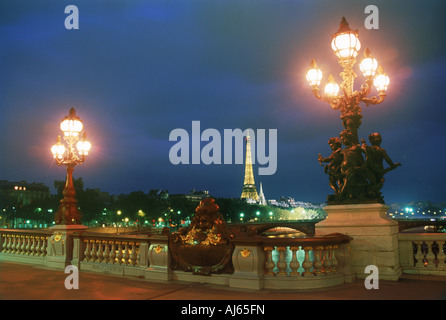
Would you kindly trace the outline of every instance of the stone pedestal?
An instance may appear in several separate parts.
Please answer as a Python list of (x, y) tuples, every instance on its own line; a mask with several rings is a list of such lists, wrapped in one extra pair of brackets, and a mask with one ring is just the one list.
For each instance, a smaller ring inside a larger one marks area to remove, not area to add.
[(73, 258), (73, 252), (79, 252), (74, 246), (72, 234), (78, 232), (88, 229), (88, 227), (81, 225), (56, 225), (49, 228), (54, 232), (52, 236), (48, 238), (48, 242), (47, 267), (56, 269), (60, 269), (65, 270), (66, 266), (71, 265)]
[(171, 262), (168, 243), (168, 236), (152, 236), (150, 240), (150, 245), (148, 249), (148, 257), (149, 265), (145, 272), (145, 278), (153, 280), (171, 280), (172, 275), (170, 266)]
[(316, 225), (316, 235), (321, 235), (333, 233), (342, 233), (354, 238), (350, 244), (351, 254), (351, 268), (357, 278), (364, 279), (370, 274), (365, 272), (365, 268), (369, 265), (374, 265), (378, 267), (379, 275), (379, 280), (388, 280), (397, 281), (403, 272), (399, 261), (398, 238), (399, 231), (397, 222), (390, 219), (385, 215), (389, 207), (383, 204), (375, 203), (372, 204), (329, 205), (324, 208), (327, 213), (327, 219), (317, 224)]
[(229, 286), (234, 288), (263, 289), (264, 260), (264, 255), (263, 248), (260, 246), (250, 244), (252, 245), (236, 245), (232, 256), (232, 260), (234, 267), (234, 273), (229, 280)]

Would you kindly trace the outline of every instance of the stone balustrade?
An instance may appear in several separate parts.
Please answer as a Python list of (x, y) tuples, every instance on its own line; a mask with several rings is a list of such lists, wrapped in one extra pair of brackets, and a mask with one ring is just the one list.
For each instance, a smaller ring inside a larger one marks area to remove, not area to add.
[(399, 246), (400, 262), (403, 269), (403, 273), (410, 274), (418, 274), (431, 275), (446, 276), (446, 233), (399, 233)]
[[(169, 234), (137, 235), (123, 235), (92, 233), (87, 230), (72, 233), (69, 237), (58, 240), (56, 231), (47, 230), (22, 230), (2, 229), (0, 233), (0, 261), (20, 262), (51, 267), (48, 262), (51, 257), (51, 246), (57, 241), (64, 246), (71, 263), (83, 271), (99, 272), (168, 281), (176, 280), (224, 285), (235, 288), (272, 289), (311, 289), (327, 287), (353, 281), (356, 274), (350, 270), (351, 260), (350, 237), (342, 234), (331, 234), (311, 237), (293, 238), (271, 237), (239, 232), (232, 240), (234, 247), (231, 262), (234, 268), (232, 273), (204, 275), (195, 275), (190, 272), (172, 269), (172, 257), (169, 251)], [(398, 242), (400, 262), (405, 274), (425, 274), (442, 276), (446, 275), (446, 234), (430, 233), (421, 234), (407, 233), (400, 233)]]
[(256, 288), (287, 289), (305, 289), (325, 287), (353, 281), (353, 274), (350, 270), (349, 243), (352, 238), (339, 234), (333, 234), (319, 237), (297, 238), (253, 237), (240, 237), (234, 240), (236, 245), (232, 260), (235, 268), (233, 286)]
[(265, 246), (264, 249), (266, 254), (265, 269), (265, 274), (281, 276), (308, 276), (312, 275), (316, 276), (325, 275), (336, 272), (337, 263), (336, 256), (336, 249), (338, 249), (338, 245), (321, 245), (313, 247), (311, 246), (302, 246), (294, 244), (287, 246), (283, 245), (275, 246)]
[(1, 254), (8, 257), (8, 260), (18, 262), (36, 264), (44, 264), (44, 258), (47, 256), (48, 240), (52, 233), (44, 230), (35, 231), (23, 230), (1, 230), (0, 235), (0, 246)]
[(127, 275), (141, 275), (137, 271), (138, 268), (144, 269), (148, 267), (147, 258), (147, 254), (149, 239), (147, 236), (122, 235), (98, 234), (94, 234), (86, 232), (73, 235), (74, 249), (73, 258), (73, 262), (82, 270)]
[(126, 241), (91, 239), (83, 239), (85, 249), (83, 254), (84, 258), (82, 261), (96, 263), (132, 265), (131, 266), (139, 265), (139, 252), (140, 254), (139, 242), (135, 241)]

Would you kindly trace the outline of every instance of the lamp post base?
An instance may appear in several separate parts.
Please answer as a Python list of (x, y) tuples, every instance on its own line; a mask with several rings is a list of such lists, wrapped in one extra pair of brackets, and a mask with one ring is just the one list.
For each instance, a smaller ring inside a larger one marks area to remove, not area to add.
[(73, 247), (81, 244), (78, 243), (74, 244), (72, 234), (84, 231), (89, 228), (82, 225), (56, 225), (49, 228), (53, 231), (53, 235), (48, 238), (48, 246), (47, 263), (47, 267), (56, 269), (60, 269), (64, 270), (67, 266), (72, 264), (72, 261), (80, 257), (73, 256), (73, 251), (75, 254), (80, 251)]
[(376, 203), (374, 204), (327, 205), (324, 209), (327, 213), (327, 219), (316, 224), (316, 235), (321, 235), (333, 233), (341, 233), (351, 236), (353, 239), (350, 244), (351, 254), (351, 268), (357, 278), (363, 279), (370, 275), (364, 271), (369, 264), (378, 267), (379, 275), (379, 279), (386, 280), (397, 281), (402, 273), (402, 269), (399, 260), (398, 238), (399, 234), (398, 223), (385, 216), (389, 207), (383, 204)]
[(55, 216), (55, 223), (58, 225), (80, 225), (81, 220), (81, 216), (78, 207), (76, 198), (76, 194), (73, 182), (73, 172), (75, 164), (67, 164), (66, 167), (67, 172), (66, 183), (63, 192), (64, 199), (60, 200), (60, 204), (57, 212)]

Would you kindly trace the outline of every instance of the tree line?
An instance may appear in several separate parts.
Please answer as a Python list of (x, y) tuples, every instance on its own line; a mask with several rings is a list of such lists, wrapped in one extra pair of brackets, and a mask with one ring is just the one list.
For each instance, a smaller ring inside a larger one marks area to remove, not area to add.
[[(138, 191), (112, 196), (97, 189), (85, 188), (83, 180), (79, 177), (73, 180), (78, 206), (82, 216), (82, 223), (87, 226), (104, 225), (111, 225), (124, 222), (128, 225), (153, 225), (161, 223), (169, 226), (179, 226), (191, 220), (200, 200), (192, 200), (185, 196), (175, 195), (164, 197), (155, 188), (146, 192)], [(45, 224), (50, 225), (53, 221), (63, 195), (65, 181), (55, 180), (54, 185), (56, 193), (46, 198), (34, 199), (27, 205), (16, 203), (13, 197), (4, 197), (0, 200), (2, 211), (1, 216), (12, 225), (29, 220), (33, 221), (37, 224)], [(254, 221), (263, 221), (282, 218), (289, 219), (290, 211), (275, 207), (247, 203), (243, 200), (235, 198), (214, 198), (219, 207), (224, 219), (228, 222), (236, 223)], [(316, 217), (319, 213), (314, 211), (312, 216)]]

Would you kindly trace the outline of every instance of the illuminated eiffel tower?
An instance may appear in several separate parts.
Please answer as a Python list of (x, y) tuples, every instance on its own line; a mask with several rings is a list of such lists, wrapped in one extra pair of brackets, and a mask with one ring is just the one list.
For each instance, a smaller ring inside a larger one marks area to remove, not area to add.
[(259, 197), (255, 185), (252, 164), (252, 158), (251, 147), (250, 143), (251, 139), (248, 132), (246, 139), (246, 150), (245, 171), (244, 184), (241, 197), (243, 199), (250, 199), (258, 201)]

